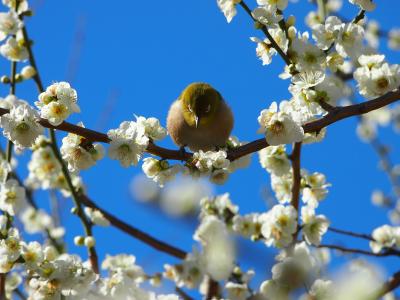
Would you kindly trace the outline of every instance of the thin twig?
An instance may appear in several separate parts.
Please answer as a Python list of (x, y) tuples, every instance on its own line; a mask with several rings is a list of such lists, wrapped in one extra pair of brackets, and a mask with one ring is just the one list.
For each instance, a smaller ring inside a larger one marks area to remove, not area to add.
[(374, 240), (370, 235), (366, 234), (362, 234), (349, 231), (335, 228), (331, 227), (329, 227), (328, 230), (332, 232), (334, 232), (340, 234), (356, 237), (364, 239), (371, 241), (375, 241)]
[[(88, 219), (86, 215), (80, 202), (80, 198), (74, 186), (68, 169), (60, 153), (58, 148), (55, 134), (55, 130), (49, 129), (50, 136), (51, 140), (51, 146), (53, 153), (61, 166), (62, 172), (66, 180), (67, 184), (72, 196), (73, 201), (75, 205), (75, 213), (80, 219), (86, 235), (88, 237), (93, 236), (92, 229), (92, 223)], [(93, 247), (88, 247), (88, 253), (92, 268), (95, 273), (99, 273), (98, 256), (94, 245)]]
[(193, 300), (193, 298), (191, 297), (181, 289), (179, 287), (175, 287), (175, 291), (179, 294), (179, 296), (185, 300)]
[[(273, 38), (269, 32), (269, 31), (266, 25), (260, 23), (261, 25), (261, 29), (263, 32), (267, 37), (271, 43), (272, 47), (275, 49), (285, 62), (287, 66), (291, 65), (291, 62), (287, 54), (281, 49), (277, 43)], [(251, 18), (254, 21), (259, 23), (258, 20), (257, 20), (253, 17), (251, 9), (248, 7), (246, 3), (242, 0), (239, 4), (241, 5), (246, 12)]]
[(361, 9), (354, 19), (353, 18), (352, 23), (356, 24), (363, 19), (364, 19), (365, 15), (365, 13), (366, 11)]
[(322, 248), (327, 248), (337, 250), (343, 252), (350, 253), (361, 254), (369, 256), (381, 257), (394, 256), (400, 256), (400, 251), (393, 249), (386, 249), (385, 251), (377, 253), (365, 250), (352, 248), (348, 248), (341, 246), (330, 244), (322, 244), (315, 247)]

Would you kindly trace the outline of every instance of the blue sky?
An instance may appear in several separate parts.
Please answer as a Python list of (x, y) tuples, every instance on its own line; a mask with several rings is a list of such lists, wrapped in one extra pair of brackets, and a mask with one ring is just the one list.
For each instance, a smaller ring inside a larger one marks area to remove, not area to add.
[[(82, 113), (71, 118), (72, 122), (83, 121), (87, 127), (103, 131), (117, 127), (121, 121), (133, 119), (133, 114), (158, 117), (164, 125), (169, 105), (186, 85), (195, 81), (209, 82), (220, 91), (232, 108), (236, 120), (233, 133), (241, 139), (250, 141), (259, 138), (257, 119), (259, 112), (273, 102), (289, 98), (288, 83), (277, 77), (284, 65), (280, 57), (275, 57), (271, 65), (264, 67), (255, 55), (255, 44), (249, 41), (250, 36), (263, 36), (254, 29), (248, 16), (239, 8), (238, 16), (228, 25), (213, 0), (135, 1), (44, 1), (32, 1), (36, 8), (35, 15), (27, 23), (29, 33), (35, 42), (33, 48), (45, 87), (55, 81), (69, 80), (77, 91)], [(388, 222), (385, 211), (374, 207), (370, 201), (370, 194), (375, 187), (389, 192), (391, 188), (387, 176), (378, 169), (378, 159), (371, 147), (359, 141), (355, 133), (357, 119), (352, 118), (330, 126), (324, 143), (306, 145), (303, 149), (302, 166), (312, 172), (316, 171), (324, 173), (331, 185), (328, 198), (320, 205), (319, 212), (327, 215), (334, 227), (368, 233), (374, 228)], [(160, 214), (158, 210), (137, 203), (130, 198), (128, 185), (133, 176), (141, 171), (141, 167), (122, 169), (116, 161), (105, 159), (94, 168), (82, 172), (90, 197), (102, 207), (146, 232), (189, 251), (192, 246), (192, 234), (197, 222), (185, 220), (175, 220)], [(262, 188), (270, 186), (268, 174), (259, 166), (257, 156), (253, 155), (252, 165), (247, 169), (236, 171), (225, 185), (216, 187), (218, 193), (230, 192), (232, 200), (239, 205), (242, 213), (264, 211), (267, 207), (262, 197)], [(153, 272), (161, 271), (163, 263), (176, 261), (111, 228), (104, 229), (96, 228), (95, 233), (100, 256), (124, 252), (136, 255), (139, 263)], [(273, 258), (273, 252), (262, 245), (246, 243), (240, 250), (242, 257), (247, 256), (243, 263), (244, 267), (256, 267), (263, 275)], [(382, 28), (387, 29), (397, 25), (399, 4), (395, 1), (381, 1), (370, 16), (381, 23)], [(66, 238), (72, 252), (84, 253), (83, 249), (72, 246), (73, 235), (83, 233), (77, 219), (65, 210), (62, 219), (68, 231)], [(295, 4), (290, 4), (286, 14), (296, 14), (298, 28), (304, 29), (304, 15), (313, 6), (307, 1), (301, 0)], [(393, 161), (397, 161), (400, 143), (390, 127), (380, 130), (382, 140), (391, 146)], [(33, 82), (27, 82), (17, 86), (17, 95), (33, 103), (37, 96)], [(349, 246), (368, 248), (367, 243), (329, 233), (326, 237), (326, 242), (339, 242)], [(390, 273), (396, 271), (396, 260), (385, 258), (379, 260)], [(399, 62), (399, 53), (388, 51), (384, 44), (382, 49), (391, 63)], [(342, 14), (350, 18), (357, 13), (357, 9), (346, 3)], [(46, 207), (48, 200), (46, 194), (37, 193), (38, 202)], [(8, 72), (9, 64), (1, 59), (0, 68)], [(174, 147), (168, 137), (161, 145)], [(26, 174), (25, 165), (20, 163), (20, 173)], [(8, 90), (2, 85), (0, 94), (5, 96)], [(249, 6), (254, 7), (256, 1), (248, 1)], [(63, 203), (65, 208), (71, 205), (69, 200)], [(358, 94), (357, 101), (363, 100)], [(346, 261), (342, 258), (336, 262)]]

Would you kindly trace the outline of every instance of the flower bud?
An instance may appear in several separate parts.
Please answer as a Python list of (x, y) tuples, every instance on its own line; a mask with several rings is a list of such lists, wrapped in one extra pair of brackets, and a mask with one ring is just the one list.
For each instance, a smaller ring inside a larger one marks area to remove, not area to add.
[(9, 84), (10, 82), (10, 80), (8, 76), (4, 75), (0, 78), (1, 83), (5, 84)]
[(294, 39), (296, 38), (296, 31), (295, 27), (291, 26), (288, 29), (288, 35), (289, 39), (293, 40)]
[(85, 246), (89, 248), (91, 248), (95, 246), (95, 238), (92, 236), (87, 236), (86, 238), (85, 236), (84, 242)]
[(286, 22), (287, 26), (287, 27), (294, 26), (296, 21), (296, 17), (292, 15), (290, 15), (287, 20)]
[(15, 77), (15, 82), (19, 82), (23, 81), (24, 78), (23, 77), (21, 74), (16, 74)]
[(255, 21), (254, 25), (255, 29), (259, 29), (263, 28), (264, 25), (261, 23), (257, 21)]
[(74, 244), (77, 246), (83, 246), (85, 243), (85, 238), (82, 236), (75, 236), (74, 239)]
[(22, 78), (26, 80), (32, 78), (35, 74), (36, 76), (36, 71), (33, 67), (29, 65), (30, 66), (26, 66), (22, 68), (21, 72)]

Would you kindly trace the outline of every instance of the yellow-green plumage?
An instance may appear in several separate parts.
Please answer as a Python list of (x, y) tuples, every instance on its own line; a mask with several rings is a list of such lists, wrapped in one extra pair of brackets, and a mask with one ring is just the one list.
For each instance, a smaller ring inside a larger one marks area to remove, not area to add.
[(218, 147), (223, 147), (228, 139), (232, 130), (233, 124), (233, 116), (230, 109), (218, 91), (208, 84), (204, 83), (192, 83), (184, 90), (176, 101), (172, 104), (168, 114), (167, 123), (167, 129), (173, 140), (179, 147), (188, 146), (192, 151), (205, 150), (214, 150)]

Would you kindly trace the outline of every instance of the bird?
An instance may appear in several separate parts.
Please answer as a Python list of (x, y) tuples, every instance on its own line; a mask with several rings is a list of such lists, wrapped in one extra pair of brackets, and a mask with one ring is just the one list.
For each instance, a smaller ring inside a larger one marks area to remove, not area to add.
[(167, 129), (174, 143), (180, 147), (181, 151), (185, 151), (186, 146), (193, 151), (213, 151), (225, 146), (233, 127), (234, 121), (233, 115), (231, 110), (219, 92), (209, 84), (202, 82), (195, 82), (190, 84), (183, 90), (178, 99), (173, 102), (169, 110), (167, 118)]

